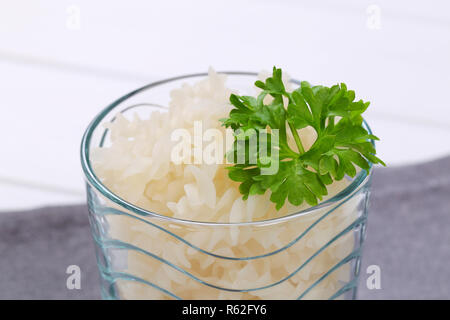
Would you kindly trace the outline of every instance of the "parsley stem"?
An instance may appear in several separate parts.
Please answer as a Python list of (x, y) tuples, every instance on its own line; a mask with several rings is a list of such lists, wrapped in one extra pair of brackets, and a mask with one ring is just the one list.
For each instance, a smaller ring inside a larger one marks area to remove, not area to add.
[(305, 151), (299, 136), (297, 131), (294, 126), (290, 123), (288, 122), (296, 144), (299, 151), (300, 155), (304, 153), (305, 153)]
[[(300, 155), (304, 153), (305, 153), (305, 151), (299, 136), (297, 131), (293, 125), (288, 121), (289, 126), (294, 138), (296, 144)], [(293, 101), (292, 94), (285, 91), (284, 94), (289, 100), (289, 104), (290, 103)]]
[(334, 116), (330, 116), (328, 121), (328, 125), (330, 129), (333, 129), (334, 127), (334, 121), (335, 117)]

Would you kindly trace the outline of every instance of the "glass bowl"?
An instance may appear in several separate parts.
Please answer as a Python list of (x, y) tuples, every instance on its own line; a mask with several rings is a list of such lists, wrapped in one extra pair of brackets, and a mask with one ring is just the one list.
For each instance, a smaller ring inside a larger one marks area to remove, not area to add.
[[(82, 139), (81, 160), (86, 182), (90, 224), (96, 247), (96, 254), (101, 280), (102, 298), (107, 299), (352, 299), (356, 297), (362, 249), (365, 236), (371, 175), (362, 169), (349, 183), (347, 187), (331, 198), (313, 207), (279, 218), (255, 222), (233, 223), (219, 223), (183, 220), (169, 217), (145, 210), (123, 199), (109, 190), (95, 174), (90, 161), (90, 153), (93, 148), (109, 145), (108, 130), (101, 125), (113, 121), (118, 113), (136, 112), (145, 117), (155, 110), (164, 110), (170, 99), (169, 92), (187, 82), (193, 82), (208, 74), (201, 73), (177, 77), (155, 82), (131, 92), (115, 101), (98, 114), (89, 125)], [(256, 73), (246, 72), (223, 72), (228, 74), (227, 86), (243, 93), (248, 92), (256, 78)], [(290, 81), (299, 84), (295, 79)]]

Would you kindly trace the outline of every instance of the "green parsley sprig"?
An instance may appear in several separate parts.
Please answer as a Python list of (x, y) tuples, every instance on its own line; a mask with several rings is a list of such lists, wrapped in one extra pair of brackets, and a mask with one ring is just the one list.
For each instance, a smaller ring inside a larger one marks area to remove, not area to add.
[[(327, 186), (335, 180), (341, 180), (346, 175), (354, 177), (357, 171), (355, 165), (364, 170), (370, 170), (370, 163), (386, 165), (376, 155), (376, 150), (370, 140), (380, 140), (364, 128), (362, 113), (369, 107), (369, 102), (355, 101), (355, 92), (347, 89), (344, 83), (330, 87), (322, 86), (311, 86), (307, 81), (301, 82), (300, 87), (291, 92), (286, 91), (282, 78), (282, 70), (274, 67), (272, 76), (263, 81), (256, 81), (254, 85), (262, 90), (258, 97), (231, 95), (229, 100), (234, 107), (227, 118), (221, 120), (225, 127), (233, 129), (235, 136), (233, 147), (228, 156), (235, 165), (229, 167), (229, 178), (240, 183), (239, 189), (245, 200), (249, 195), (263, 194), (270, 189), (271, 195), (270, 200), (275, 203), (277, 211), (282, 207), (287, 199), (292, 205), (300, 205), (305, 201), (310, 205), (316, 205), (327, 193)], [(297, 130), (311, 126), (317, 134), (314, 144), (306, 151)], [(278, 162), (278, 170), (273, 174), (264, 174), (263, 171), (274, 161)], [(293, 150), (288, 144), (287, 127), (291, 132), (298, 150)], [(249, 142), (252, 137), (258, 139), (257, 147), (252, 149)], [(261, 142), (270, 145), (267, 152), (262, 153)], [(245, 151), (244, 161), (236, 161), (241, 151)], [(269, 103), (263, 102), (268, 94), (274, 99)], [(239, 143), (244, 143), (245, 149), (238, 148)], [(258, 134), (262, 131), (266, 132), (262, 137)], [(274, 131), (279, 132), (274, 140)], [(270, 143), (276, 140), (276, 144)], [(251, 161), (252, 157), (257, 161)]]

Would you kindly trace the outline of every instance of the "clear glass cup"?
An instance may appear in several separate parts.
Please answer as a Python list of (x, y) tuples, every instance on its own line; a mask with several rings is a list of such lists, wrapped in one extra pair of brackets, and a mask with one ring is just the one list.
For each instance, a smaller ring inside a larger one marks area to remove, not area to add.
[[(356, 297), (362, 249), (365, 236), (371, 175), (362, 169), (346, 188), (333, 197), (314, 207), (279, 218), (255, 222), (237, 223), (209, 223), (176, 219), (145, 210), (126, 201), (110, 191), (95, 174), (90, 163), (90, 152), (92, 148), (108, 145), (109, 133), (101, 124), (113, 121), (118, 113), (136, 112), (144, 117), (154, 110), (164, 110), (170, 99), (169, 92), (185, 83), (195, 81), (208, 74), (202, 73), (173, 78), (153, 83), (125, 95), (107, 107), (91, 122), (84, 135), (81, 147), (81, 160), (86, 182), (90, 224), (96, 245), (96, 255), (101, 278), (102, 298), (107, 299), (352, 299)], [(245, 94), (249, 91), (256, 77), (256, 73), (244, 72), (228, 72), (228, 86)]]

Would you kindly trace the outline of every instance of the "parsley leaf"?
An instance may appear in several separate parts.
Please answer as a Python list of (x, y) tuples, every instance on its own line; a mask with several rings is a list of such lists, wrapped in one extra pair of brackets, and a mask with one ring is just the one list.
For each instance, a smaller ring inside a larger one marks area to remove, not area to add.
[[(364, 170), (370, 170), (370, 163), (386, 165), (376, 155), (376, 150), (371, 140), (380, 140), (364, 128), (362, 114), (370, 104), (361, 100), (355, 101), (355, 92), (347, 89), (344, 83), (330, 87), (322, 86), (312, 86), (307, 82), (301, 82), (300, 87), (291, 92), (287, 92), (282, 80), (282, 71), (274, 66), (272, 76), (263, 81), (256, 81), (255, 86), (263, 90), (257, 97), (230, 95), (230, 103), (234, 106), (227, 119), (220, 119), (225, 127), (233, 129), (235, 137), (233, 147), (227, 155), (233, 166), (228, 167), (230, 179), (241, 183), (239, 189), (245, 199), (254, 194), (263, 194), (269, 190), (271, 194), (270, 200), (275, 203), (278, 211), (285, 203), (286, 199), (293, 205), (299, 205), (304, 202), (315, 206), (327, 193), (327, 186), (335, 180), (341, 180), (346, 175), (353, 177), (357, 174), (356, 166)], [(317, 133), (316, 141), (309, 149), (305, 151), (297, 130), (311, 126)], [(298, 150), (292, 150), (288, 144), (287, 133), (288, 126), (291, 132)], [(269, 95), (273, 98), (270, 103), (264, 103), (265, 97)], [(269, 171), (272, 166), (276, 168), (275, 172)]]

